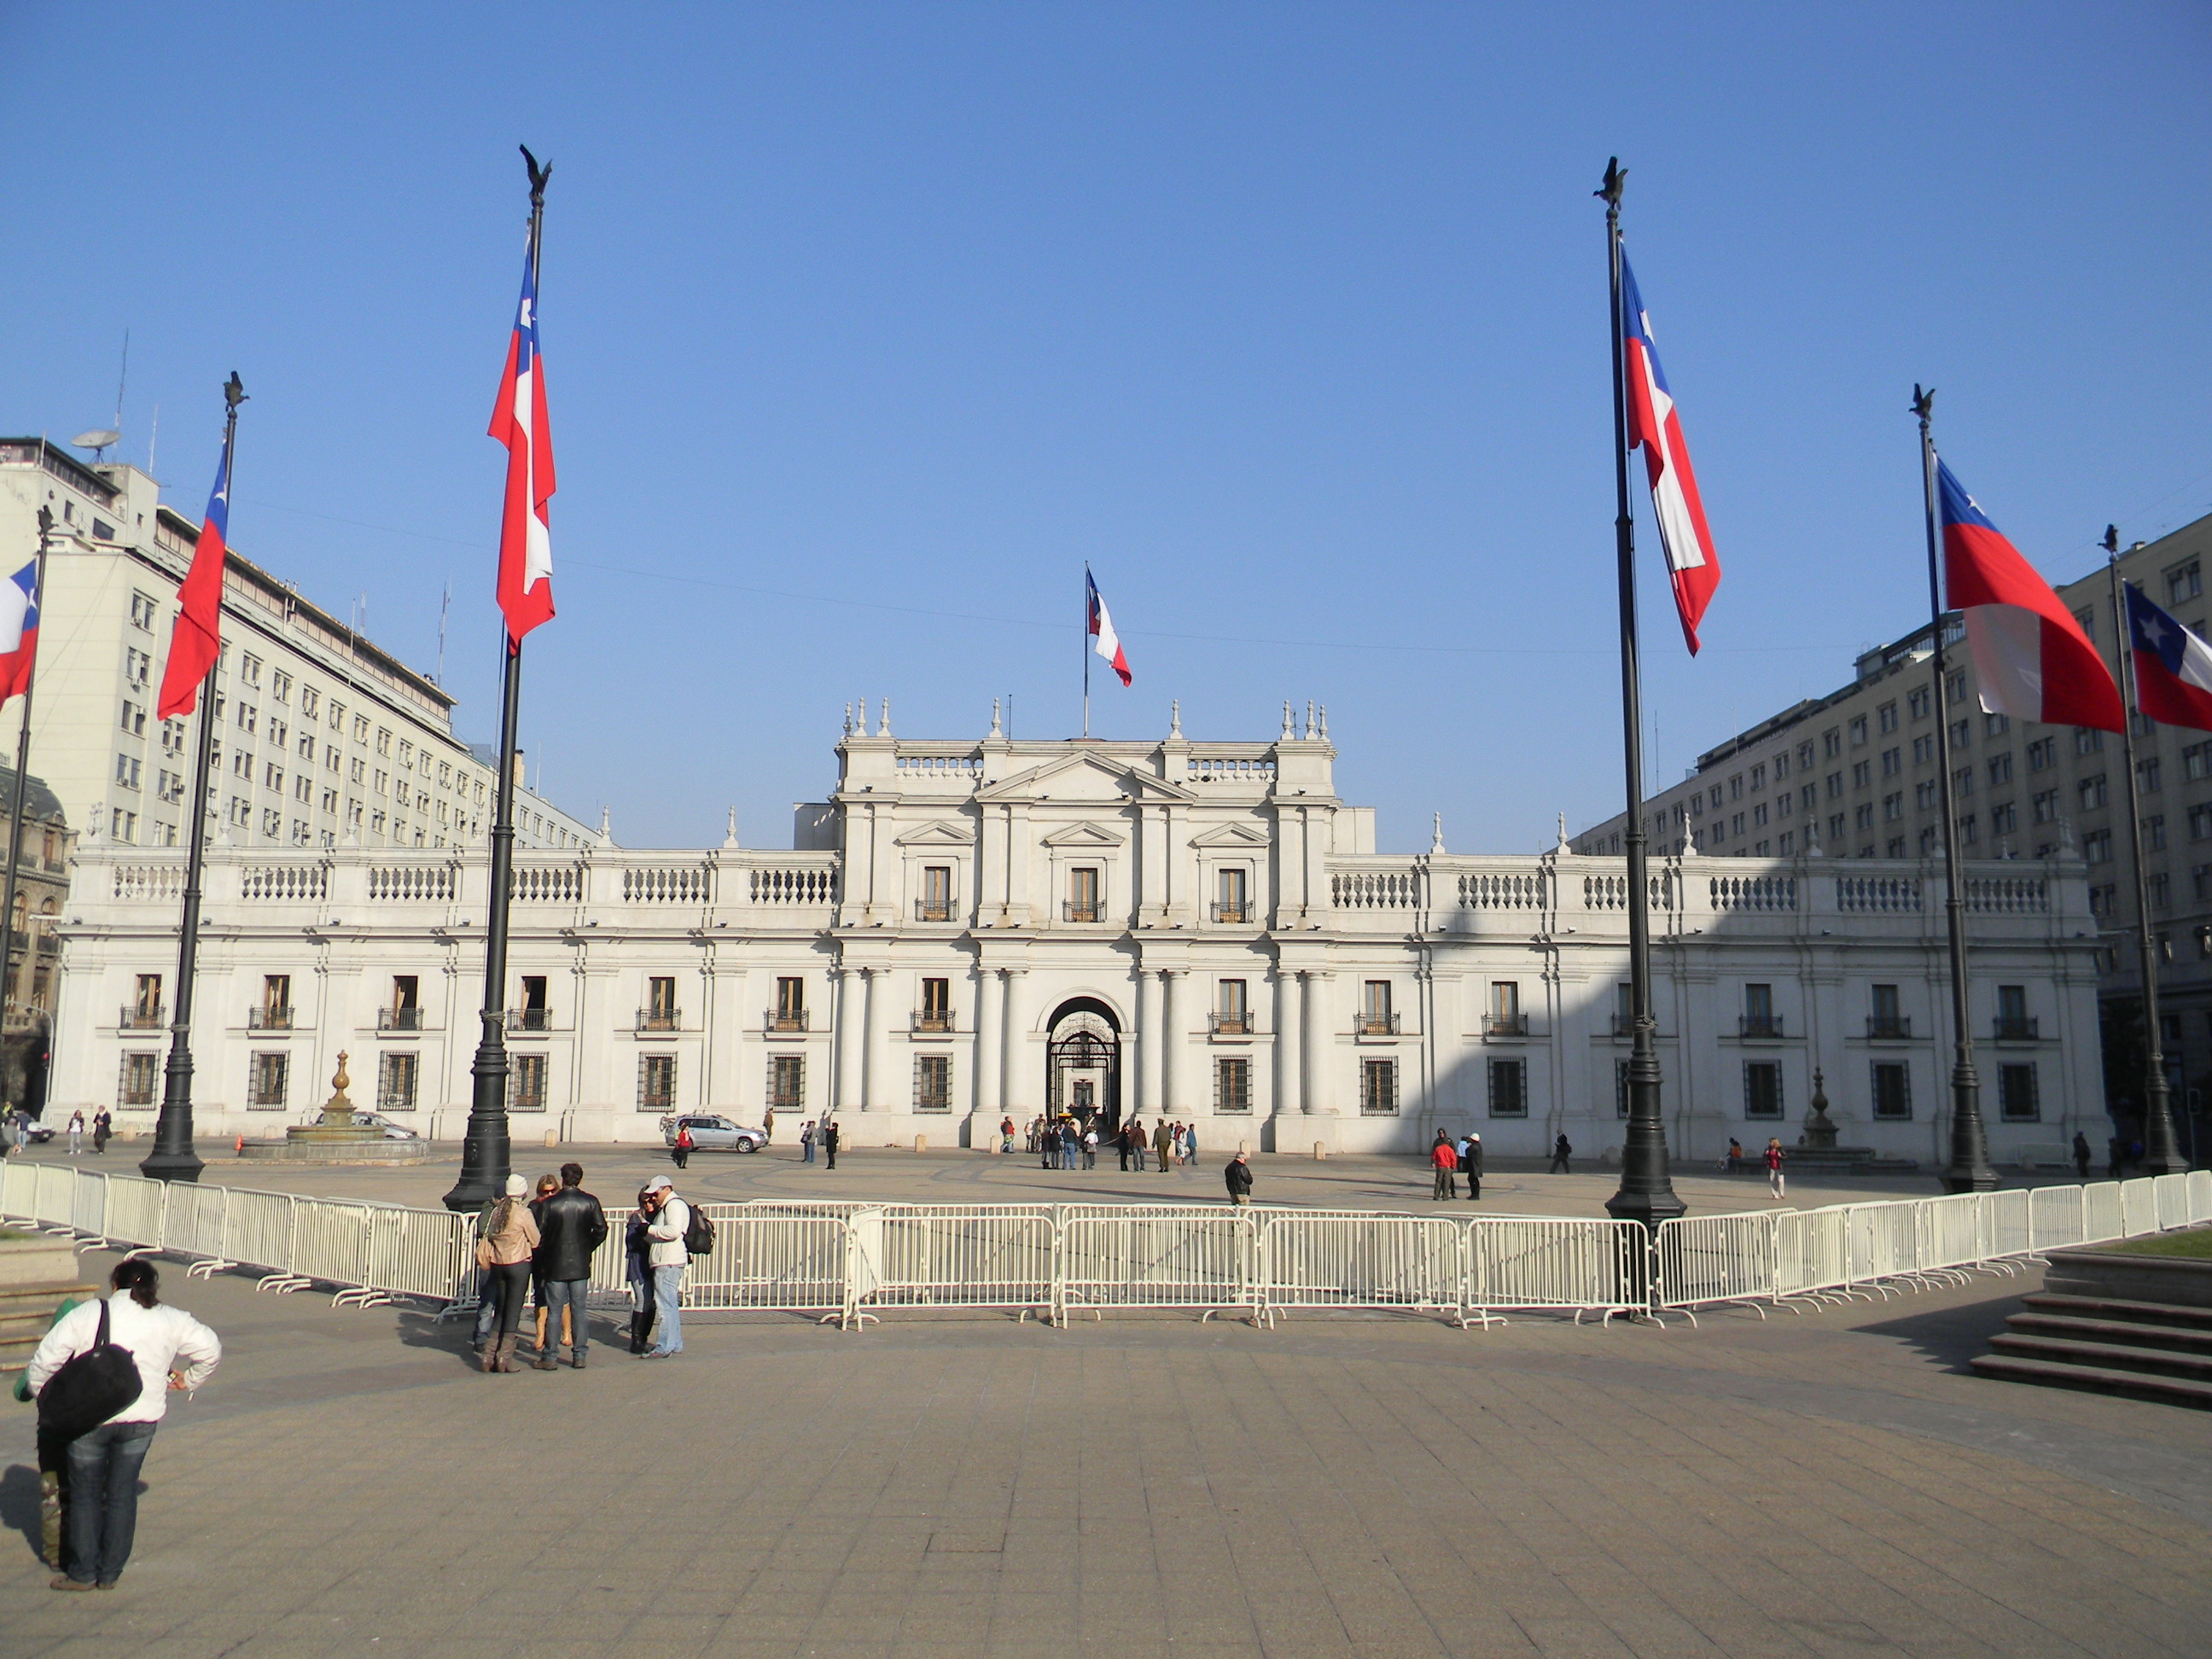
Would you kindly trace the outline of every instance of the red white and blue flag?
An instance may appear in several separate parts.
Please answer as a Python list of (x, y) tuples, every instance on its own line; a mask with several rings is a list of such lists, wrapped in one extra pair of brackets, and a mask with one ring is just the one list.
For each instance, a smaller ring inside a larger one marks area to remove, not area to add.
[(2071, 612), (1940, 461), (1938, 473), (1948, 605), (1962, 611), (1984, 709), (2020, 719), (2120, 732), (2124, 720), (2122, 700), (2111, 672)]
[(157, 706), (157, 719), (165, 720), (193, 713), (199, 687), (220, 656), (220, 618), (227, 559), (227, 530), (232, 458), (227, 439), (213, 489), (187, 574), (179, 592), (180, 609), (174, 623)]
[(35, 657), (39, 624), (36, 605), (39, 567), (35, 557), (0, 586), (0, 703), (29, 690)]
[(2166, 724), (2212, 731), (2212, 646), (2152, 602), (2131, 583), (2124, 585), (2132, 647), (2136, 703), (2142, 713)]
[(1086, 565), (1086, 628), (1088, 635), (1095, 637), (1094, 653), (1109, 662), (1125, 687), (1132, 684), (1132, 672), (1105, 605)]
[(509, 449), (496, 589), (497, 602), (505, 617), (511, 649), (519, 649), (524, 634), (553, 617), (549, 503), (556, 489), (538, 334), (534, 245), (526, 255), (526, 269), (501, 392), (489, 432)]
[(1624, 356), (1628, 446), (1644, 449), (1651, 500), (1688, 648), (1693, 655), (1699, 650), (1698, 624), (1720, 581), (1720, 568), (1685, 439), (1635, 280), (1624, 252), (1621, 258)]

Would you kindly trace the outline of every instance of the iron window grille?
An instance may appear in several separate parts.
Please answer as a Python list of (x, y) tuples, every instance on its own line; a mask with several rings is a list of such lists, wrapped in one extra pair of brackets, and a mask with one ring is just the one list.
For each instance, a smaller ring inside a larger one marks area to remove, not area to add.
[(1215, 1109), (1218, 1115), (1248, 1115), (1252, 1110), (1250, 1060), (1241, 1057), (1223, 1057), (1217, 1060), (1215, 1069)]
[(1528, 1115), (1526, 1062), (1521, 1059), (1490, 1059), (1487, 1073), (1489, 1115), (1494, 1118), (1524, 1118)]
[(1361, 1061), (1360, 1109), (1363, 1115), (1395, 1115), (1399, 1109), (1398, 1074), (1397, 1061), (1392, 1059), (1367, 1059)]

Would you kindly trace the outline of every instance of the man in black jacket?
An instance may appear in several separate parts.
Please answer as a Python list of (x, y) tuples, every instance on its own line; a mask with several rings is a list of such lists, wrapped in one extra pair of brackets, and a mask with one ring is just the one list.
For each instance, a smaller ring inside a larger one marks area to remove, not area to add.
[(1235, 1206), (1249, 1205), (1253, 1182), (1253, 1173), (1241, 1148), (1224, 1167), (1224, 1181), (1231, 1201)]
[[(583, 1169), (572, 1161), (561, 1166), (561, 1189), (544, 1201), (539, 1218), (541, 1241), (538, 1253), (543, 1261), (549, 1319), (557, 1324), (563, 1306), (569, 1310), (571, 1364), (577, 1370), (586, 1368), (587, 1341), (586, 1300), (593, 1255), (608, 1235), (608, 1224), (598, 1199), (582, 1189)], [(557, 1369), (549, 1346), (540, 1352), (534, 1368), (547, 1370)]]

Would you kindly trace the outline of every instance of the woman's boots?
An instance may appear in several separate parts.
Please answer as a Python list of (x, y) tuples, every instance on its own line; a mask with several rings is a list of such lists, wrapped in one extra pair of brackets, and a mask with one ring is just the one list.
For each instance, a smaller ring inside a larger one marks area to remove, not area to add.
[(483, 1369), (484, 1372), (517, 1373), (521, 1369), (514, 1362), (514, 1357), (519, 1340), (517, 1334), (495, 1335), (483, 1350)]

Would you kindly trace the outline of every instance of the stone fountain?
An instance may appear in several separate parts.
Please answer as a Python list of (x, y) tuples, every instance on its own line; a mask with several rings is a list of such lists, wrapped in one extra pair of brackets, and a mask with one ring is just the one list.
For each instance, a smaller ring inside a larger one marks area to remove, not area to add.
[(347, 1091), (350, 1081), (347, 1068), (349, 1054), (341, 1050), (332, 1083), (333, 1091), (313, 1122), (288, 1127), (284, 1141), (246, 1141), (239, 1152), (241, 1158), (312, 1164), (411, 1164), (430, 1161), (429, 1143), (422, 1139), (389, 1139), (380, 1127), (359, 1121)]

